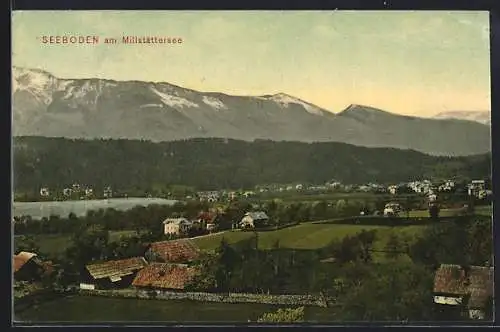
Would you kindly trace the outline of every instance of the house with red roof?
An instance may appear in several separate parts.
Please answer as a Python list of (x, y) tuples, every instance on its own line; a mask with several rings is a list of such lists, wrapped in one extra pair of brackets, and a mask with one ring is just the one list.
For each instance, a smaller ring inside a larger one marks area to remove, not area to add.
[(13, 260), (12, 264), (13, 268), (14, 279), (20, 281), (36, 281), (40, 280), (43, 273), (44, 269), (43, 263), (36, 253), (26, 252), (22, 251), (17, 254), (13, 256)]
[(192, 241), (188, 239), (180, 239), (174, 240), (156, 242), (150, 243), (145, 254), (146, 259), (150, 262), (175, 263), (189, 263), (199, 258), (201, 252), (198, 246)]
[(488, 316), (493, 314), (485, 311), (493, 310), (492, 304), (493, 298), (493, 268), (489, 267), (473, 266), (463, 267), (459, 265), (443, 264), (436, 270), (434, 281), (434, 302), (438, 305), (447, 307), (453, 310), (456, 310), (472, 319), (483, 319)]
[(133, 286), (140, 289), (152, 289), (161, 290), (180, 291), (184, 290), (186, 285), (196, 276), (196, 269), (185, 264), (159, 263), (151, 263), (143, 269), (139, 271), (132, 283)]

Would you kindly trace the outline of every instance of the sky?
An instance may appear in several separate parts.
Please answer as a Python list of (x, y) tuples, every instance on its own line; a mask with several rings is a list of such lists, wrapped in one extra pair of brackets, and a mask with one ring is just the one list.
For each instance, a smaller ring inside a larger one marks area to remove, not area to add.
[[(336, 113), (353, 104), (371, 105), (394, 113), (421, 116), (431, 116), (442, 111), (465, 110), (490, 110), (489, 12), (359, 11), (44, 11), (18, 11), (12, 13), (12, 61), (15, 66), (44, 69), (61, 78), (96, 78), (166, 82), (200, 91), (219, 92), (237, 95), (258, 95), (284, 93), (294, 96)], [(184, 39), (182, 44), (135, 45), (103, 43), (104, 38), (113, 37), (119, 39), (126, 35), (177, 37)], [(64, 36), (98, 35), (101, 41), (98, 45), (83, 44), (67, 45), (42, 43), (40, 36)]]

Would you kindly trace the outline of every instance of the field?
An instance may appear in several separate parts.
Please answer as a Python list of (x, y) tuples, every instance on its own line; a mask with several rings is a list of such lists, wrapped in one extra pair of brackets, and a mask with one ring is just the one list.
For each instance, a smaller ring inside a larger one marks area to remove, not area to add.
[[(348, 235), (353, 235), (364, 230), (376, 230), (378, 238), (375, 249), (382, 249), (389, 235), (393, 232), (399, 235), (413, 237), (423, 230), (425, 226), (375, 226), (353, 225), (304, 223), (296, 226), (281, 229), (276, 231), (258, 232), (259, 248), (264, 249), (272, 248), (276, 241), (279, 240), (280, 246), (284, 248), (297, 249), (318, 249), (324, 247), (334, 240), (338, 240)], [(230, 244), (235, 243), (253, 236), (254, 232), (234, 231), (228, 231), (228, 232), (212, 236), (194, 239), (195, 243), (202, 249), (207, 250), (213, 250), (219, 245), (222, 238), (226, 239)]]
[[(120, 299), (97, 297), (73, 296), (43, 303), (15, 314), (14, 321), (19, 322), (43, 323), (54, 322), (117, 322), (121, 321), (132, 322), (170, 322), (174, 323), (203, 322), (236, 322), (245, 323), (249, 321), (256, 321), (264, 312), (275, 311), (280, 307), (263, 304), (244, 304), (210, 303), (197, 302), (186, 300), (168, 301), (156, 300)], [(305, 312), (307, 321), (318, 321), (327, 322), (332, 316), (328, 309), (308, 307)]]

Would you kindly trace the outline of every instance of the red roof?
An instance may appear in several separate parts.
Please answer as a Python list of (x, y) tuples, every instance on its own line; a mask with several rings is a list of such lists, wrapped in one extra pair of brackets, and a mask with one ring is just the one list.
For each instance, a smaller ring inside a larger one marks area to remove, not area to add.
[(144, 287), (149, 287), (165, 289), (184, 289), (185, 285), (192, 280), (196, 273), (195, 269), (186, 265), (162, 263), (151, 263), (146, 267), (139, 271), (132, 284), (133, 286)]
[(198, 258), (200, 254), (200, 249), (191, 240), (187, 239), (181, 239), (179, 240), (165, 241), (159, 242), (155, 242), (150, 244), (151, 251), (155, 253), (162, 259), (166, 262), (179, 263), (186, 262), (194, 260)]
[(197, 219), (199, 219), (205, 222), (209, 223), (214, 220), (217, 215), (216, 213), (206, 212), (200, 212), (197, 217)]
[(18, 254), (13, 256), (13, 271), (16, 272), (20, 270), (27, 262), (37, 255), (33, 253), (27, 252), (21, 252)]
[(492, 296), (493, 292), (493, 268), (487, 267), (471, 266), (467, 274), (465, 270), (459, 265), (442, 264), (436, 272), (434, 282), (434, 292), (436, 293), (449, 294), (461, 296), (470, 295), (468, 303), (468, 307), (480, 307), (484, 305), (488, 297)]

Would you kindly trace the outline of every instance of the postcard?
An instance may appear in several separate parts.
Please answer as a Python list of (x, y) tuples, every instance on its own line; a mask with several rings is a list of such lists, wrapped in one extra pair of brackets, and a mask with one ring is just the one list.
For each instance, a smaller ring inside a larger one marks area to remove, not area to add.
[(470, 324), (493, 320), (493, 246), (492, 233), (490, 39), (488, 11), (109, 11), (13, 11), (12, 16), (12, 131), (13, 167), (12, 190), (12, 273), (13, 319), (16, 324), (63, 324), (80, 325), (100, 323), (145, 324), (346, 324), (353, 322), (396, 324), (455, 322)]

